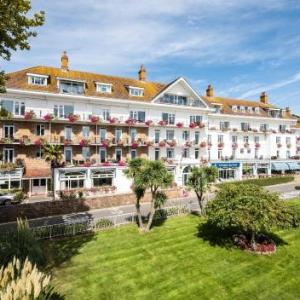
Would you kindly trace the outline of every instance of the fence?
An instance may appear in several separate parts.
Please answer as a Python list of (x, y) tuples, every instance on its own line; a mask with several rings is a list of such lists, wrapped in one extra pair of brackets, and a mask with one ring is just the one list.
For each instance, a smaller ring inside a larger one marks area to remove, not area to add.
[[(57, 224), (30, 228), (34, 233), (35, 237), (40, 240), (43, 239), (49, 239), (57, 237), (72, 236), (79, 234), (101, 230), (108, 228), (116, 227), (122, 225), (131, 223), (135, 223), (137, 219), (136, 212), (112, 216), (105, 216), (98, 219), (89, 220), (81, 222), (72, 223), (66, 224)], [(187, 214), (191, 212), (191, 205), (181, 205), (179, 206), (173, 206), (164, 208), (157, 211), (154, 218), (154, 221), (157, 220), (167, 219), (169, 217)]]

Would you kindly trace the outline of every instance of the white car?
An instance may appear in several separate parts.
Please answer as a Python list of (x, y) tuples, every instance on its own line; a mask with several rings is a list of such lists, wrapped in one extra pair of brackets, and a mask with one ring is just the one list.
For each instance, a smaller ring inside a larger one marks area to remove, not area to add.
[(14, 195), (10, 194), (6, 194), (0, 193), (0, 205), (9, 205), (13, 202), (14, 198)]

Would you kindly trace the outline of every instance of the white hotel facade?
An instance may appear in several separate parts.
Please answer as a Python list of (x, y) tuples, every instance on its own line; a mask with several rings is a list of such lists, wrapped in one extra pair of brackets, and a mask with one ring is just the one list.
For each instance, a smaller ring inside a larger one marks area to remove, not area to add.
[(195, 90), (184, 78), (180, 77), (167, 85), (148, 81), (144, 67), (139, 70), (138, 79), (123, 78), (70, 70), (67, 54), (62, 55), (60, 68), (38, 66), (11, 73), (7, 82), (6, 93), (0, 95), (2, 109), (9, 112), (9, 116), (1, 116), (1, 135), (0, 144), (2, 156), (2, 165), (16, 164), (11, 171), (4, 167), (0, 173), (0, 188), (17, 188), (22, 186), (30, 195), (45, 194), (49, 188), (51, 176), (50, 167), (43, 159), (43, 143), (60, 144), (63, 152), (62, 165), (54, 171), (54, 184), (57, 197), (60, 191), (73, 190), (84, 190), (87, 196), (105, 194), (130, 192), (131, 182), (122, 174), (127, 160), (136, 157), (147, 157), (152, 160), (162, 159), (170, 172), (174, 174), (175, 181), (178, 186), (183, 186), (192, 167), (206, 164), (218, 167), (220, 180), (230, 180), (248, 177), (269, 176), (273, 173), (293, 172), (299, 169), (297, 148), (298, 132), (296, 121), (289, 108), (281, 109), (269, 104), (267, 94), (263, 93), (258, 101), (248, 101), (215, 96), (212, 86), (207, 87), (205, 95), (199, 95)]

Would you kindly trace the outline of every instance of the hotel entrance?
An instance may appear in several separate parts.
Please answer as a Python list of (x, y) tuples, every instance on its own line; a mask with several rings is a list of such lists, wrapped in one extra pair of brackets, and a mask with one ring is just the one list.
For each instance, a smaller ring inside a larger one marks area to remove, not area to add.
[(240, 163), (236, 162), (231, 162), (225, 163), (225, 162), (223, 163), (212, 163), (212, 166), (215, 166), (218, 170), (218, 176), (219, 180), (223, 181), (226, 180), (231, 180), (238, 179), (238, 172), (240, 167)]
[(236, 170), (234, 169), (219, 169), (218, 171), (218, 175), (219, 179), (224, 180), (228, 180), (232, 179), (231, 180), (236, 178), (236, 173), (235, 175)]

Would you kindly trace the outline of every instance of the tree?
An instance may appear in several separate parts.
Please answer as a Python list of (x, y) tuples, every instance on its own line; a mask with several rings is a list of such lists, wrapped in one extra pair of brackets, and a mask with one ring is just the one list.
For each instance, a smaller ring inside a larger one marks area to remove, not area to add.
[(43, 156), (46, 161), (50, 162), (51, 167), (52, 183), (52, 187), (53, 197), (54, 195), (54, 181), (53, 183), (54, 177), (54, 169), (58, 167), (60, 162), (62, 158), (62, 149), (60, 145), (48, 144), (44, 144), (43, 146), (44, 154)]
[[(137, 197), (137, 204), (148, 189), (151, 194), (150, 211), (146, 227), (142, 227), (140, 228), (146, 232), (150, 230), (156, 210), (162, 207), (165, 202), (167, 198), (166, 194), (161, 190), (168, 187), (173, 183), (173, 175), (169, 173), (164, 164), (160, 161), (151, 161), (145, 160), (135, 161), (131, 163), (137, 167), (127, 172), (127, 176), (133, 179), (133, 185), (134, 191)], [(137, 190), (139, 194), (137, 196)], [(139, 224), (143, 226), (142, 223)]]
[(191, 169), (191, 172), (188, 178), (187, 184), (189, 188), (193, 189), (195, 191), (199, 205), (201, 213), (202, 213), (204, 208), (205, 192), (209, 190), (211, 184), (215, 182), (217, 177), (217, 169), (214, 167), (195, 167)]
[[(45, 16), (43, 11), (37, 12), (39, 13), (34, 13), (32, 17), (28, 17), (27, 15), (31, 9), (31, 0), (16, 0), (12, 1), (8, 0), (0, 1), (0, 57), (6, 60), (10, 60), (11, 56), (11, 51), (15, 51), (19, 48), (21, 50), (29, 50), (30, 46), (28, 40), (31, 37), (35, 37), (38, 33), (31, 29), (40, 26), (44, 24)], [(0, 88), (2, 92), (5, 91), (5, 75), (3, 71), (0, 74)]]
[(271, 193), (256, 185), (250, 184), (234, 185), (236, 184), (223, 184), (220, 188), (214, 200), (208, 203), (206, 210), (207, 222), (222, 230), (228, 230), (245, 233), (249, 238), (253, 249), (255, 249), (255, 244), (257, 233), (266, 233), (270, 232), (273, 226), (282, 226), (283, 222), (287, 216), (285, 207), (277, 194)]
[[(143, 225), (142, 216), (140, 208), (140, 202), (142, 198), (143, 198), (145, 193), (145, 189), (144, 187), (140, 187), (133, 184), (132, 189), (136, 197), (136, 201), (135, 205), (138, 219), (138, 222), (139, 228), (143, 229)], [(127, 177), (130, 178), (134, 179), (138, 173), (145, 162), (145, 160), (141, 158), (137, 158), (129, 161), (128, 166), (128, 167), (124, 172)]]

